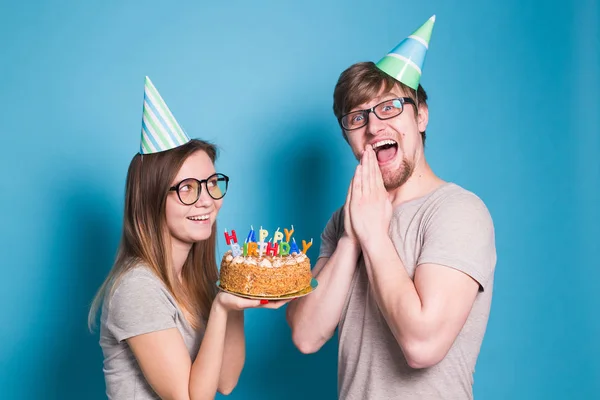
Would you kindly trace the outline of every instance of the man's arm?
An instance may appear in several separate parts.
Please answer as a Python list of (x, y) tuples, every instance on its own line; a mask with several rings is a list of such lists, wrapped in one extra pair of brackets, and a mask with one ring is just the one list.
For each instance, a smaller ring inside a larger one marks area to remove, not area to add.
[(436, 364), (444, 358), (467, 319), (480, 285), (469, 276), (462, 272), (448, 267), (434, 264), (425, 264), (417, 267), (413, 283), (389, 239), (386, 243), (376, 244), (363, 248), (368, 277), (379, 307), (402, 350), (409, 365), (414, 368), (425, 368)]
[(287, 306), (287, 320), (292, 330), (292, 339), (297, 348), (303, 353), (307, 354), (316, 352), (332, 337), (339, 322), (342, 311), (352, 280), (360, 250), (359, 246), (346, 237), (342, 237), (339, 241), (336, 249), (330, 258), (320, 258), (313, 269), (313, 274), (319, 283), (317, 289), (309, 295), (293, 301)]
[[(302, 352), (307, 354), (316, 352), (332, 337), (339, 322), (344, 304), (348, 294), (360, 252), (360, 246), (350, 220), (349, 205), (352, 195), (352, 182), (348, 190), (346, 201), (343, 211), (343, 227), (341, 227), (340, 214), (335, 213), (327, 225), (322, 236), (322, 247), (327, 255), (334, 249), (330, 257), (320, 257), (313, 269), (313, 276), (318, 280), (318, 286), (314, 293), (297, 300), (292, 301), (287, 309), (287, 320), (292, 330), (292, 339), (297, 348)], [(338, 241), (338, 232), (343, 229), (343, 233)]]
[(356, 174), (351, 216), (361, 244), (368, 277), (380, 309), (410, 365), (415, 368), (422, 368), (434, 365), (443, 359), (466, 321), (480, 286), (487, 276), (486, 270), (491, 269), (490, 258), (486, 256), (493, 245), (493, 228), (486, 209), (468, 198), (448, 202), (444, 210), (439, 210), (430, 219), (413, 283), (401, 261), (392, 242), (387, 233), (391, 216), (391, 204), (384, 187), (372, 148), (367, 148)]

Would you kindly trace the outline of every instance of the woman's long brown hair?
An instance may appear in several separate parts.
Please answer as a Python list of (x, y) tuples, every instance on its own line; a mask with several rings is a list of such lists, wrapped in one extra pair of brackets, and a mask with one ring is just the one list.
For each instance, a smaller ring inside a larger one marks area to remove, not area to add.
[(193, 139), (187, 144), (159, 153), (141, 155), (137, 153), (131, 161), (127, 176), (122, 236), (116, 259), (113, 267), (94, 298), (88, 317), (88, 325), (91, 330), (95, 326), (96, 314), (104, 298), (111, 293), (113, 287), (126, 272), (137, 266), (142, 264), (149, 268), (164, 284), (173, 296), (185, 315), (189, 323), (196, 329), (202, 326), (209, 314), (211, 306), (217, 292), (215, 284), (218, 278), (215, 249), (216, 245), (216, 221), (213, 225), (210, 237), (206, 240), (194, 243), (182, 268), (181, 281), (174, 275), (171, 260), (170, 235), (166, 226), (166, 202), (172, 182), (186, 159), (196, 151), (204, 151), (214, 163), (216, 159), (216, 147), (212, 144), (201, 140)]

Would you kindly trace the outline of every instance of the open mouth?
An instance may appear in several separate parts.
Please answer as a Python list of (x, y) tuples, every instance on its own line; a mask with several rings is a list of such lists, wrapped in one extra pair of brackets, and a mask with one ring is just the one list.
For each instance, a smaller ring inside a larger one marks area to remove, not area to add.
[(382, 140), (372, 144), (372, 147), (376, 154), (377, 159), (379, 164), (384, 164), (388, 162), (394, 158), (397, 153), (398, 145), (396, 141), (389, 139), (385, 139), (387, 140)]
[(206, 215), (202, 215), (192, 216), (187, 217), (187, 219), (194, 221), (207, 221), (209, 220), (209, 216), (207, 213)]

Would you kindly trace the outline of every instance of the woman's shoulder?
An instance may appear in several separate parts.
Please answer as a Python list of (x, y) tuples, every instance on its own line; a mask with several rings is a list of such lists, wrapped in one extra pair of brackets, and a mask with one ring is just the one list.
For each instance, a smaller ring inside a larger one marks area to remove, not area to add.
[(121, 277), (120, 281), (139, 280), (150, 280), (159, 283), (161, 283), (160, 279), (156, 275), (150, 268), (150, 267), (143, 263), (136, 263), (129, 268)]
[(113, 293), (123, 287), (127, 288), (142, 287), (150, 287), (156, 289), (164, 287), (161, 281), (149, 267), (140, 263), (132, 266), (119, 277), (115, 281), (113, 287)]
[(133, 302), (138, 303), (142, 303), (146, 302), (151, 303), (150, 299), (161, 298), (168, 303), (172, 303), (169, 292), (163, 283), (153, 271), (147, 266), (143, 264), (136, 264), (131, 267), (115, 280), (107, 296), (108, 305), (125, 304)]
[(119, 342), (133, 336), (158, 330), (174, 327), (177, 314), (177, 308), (174, 301), (161, 281), (149, 268), (142, 265), (136, 265), (130, 267), (117, 278), (105, 298), (102, 316), (102, 323), (105, 330), (109, 332)]

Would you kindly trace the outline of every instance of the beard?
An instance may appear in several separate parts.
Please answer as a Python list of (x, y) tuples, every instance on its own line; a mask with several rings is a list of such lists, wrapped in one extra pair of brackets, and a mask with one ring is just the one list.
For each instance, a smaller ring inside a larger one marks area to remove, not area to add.
[(389, 191), (400, 187), (408, 181), (414, 171), (415, 166), (414, 162), (409, 161), (407, 158), (403, 158), (401, 165), (398, 169), (391, 171), (382, 172), (383, 181), (385, 188)]

